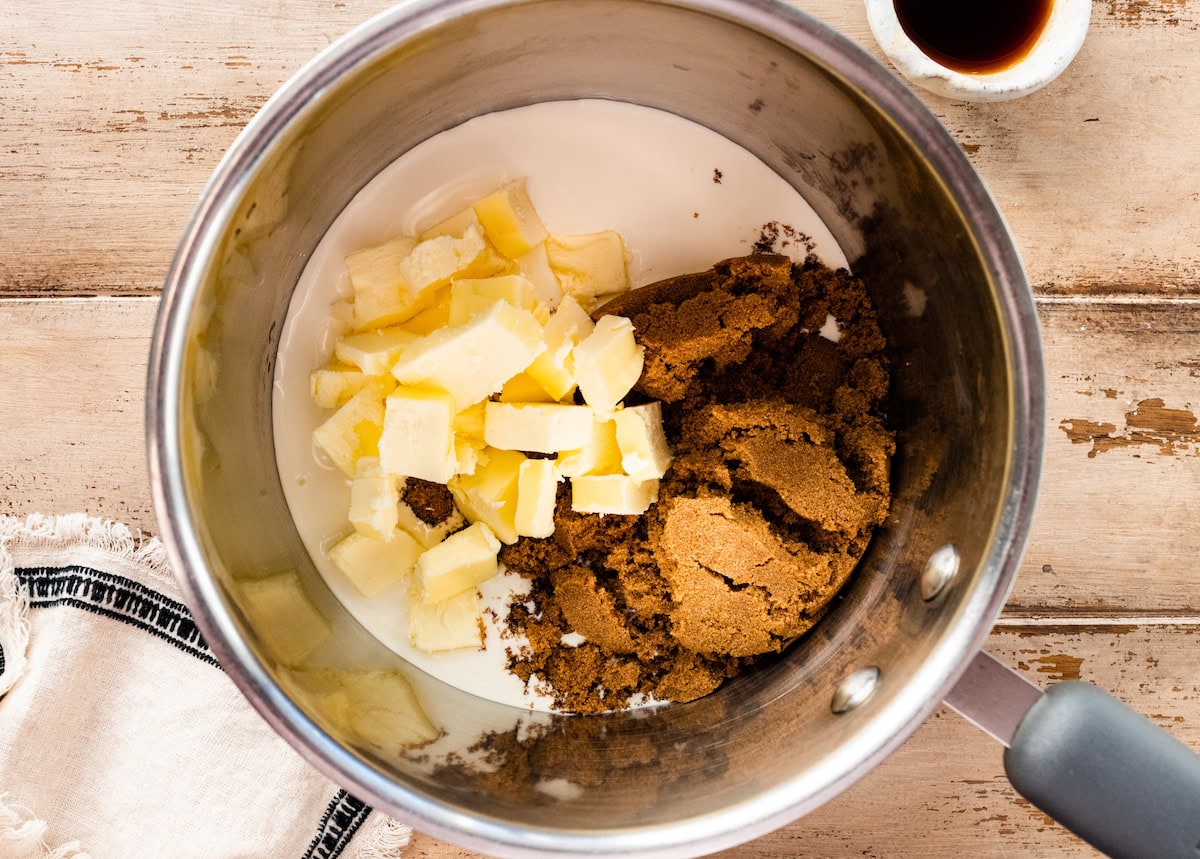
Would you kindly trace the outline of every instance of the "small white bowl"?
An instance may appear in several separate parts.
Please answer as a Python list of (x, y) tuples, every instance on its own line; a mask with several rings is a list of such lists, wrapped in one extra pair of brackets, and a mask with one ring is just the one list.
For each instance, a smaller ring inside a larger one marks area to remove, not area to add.
[(1050, 17), (1037, 41), (1026, 56), (1011, 66), (996, 72), (968, 74), (946, 67), (925, 54), (906, 34), (896, 14), (894, 0), (865, 0), (869, 25), (879, 45), (898, 70), (913, 83), (945, 97), (977, 101), (999, 101), (1017, 98), (1036, 91), (1058, 77), (1076, 56), (1085, 38), (1091, 15), (1091, 0), (1054, 0)]

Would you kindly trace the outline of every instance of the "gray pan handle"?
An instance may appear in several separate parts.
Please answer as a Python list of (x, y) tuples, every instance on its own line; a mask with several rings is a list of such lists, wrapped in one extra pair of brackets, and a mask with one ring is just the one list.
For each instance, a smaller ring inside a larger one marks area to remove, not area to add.
[(1187, 746), (1121, 702), (1086, 682), (1068, 681), (1051, 686), (1021, 721), (1003, 759), (1008, 778), (1020, 794), (1085, 840), (1116, 859), (1200, 859), (1200, 758)]
[(1051, 686), (1044, 692), (988, 654), (980, 652), (946, 699), (947, 704), (1007, 746), (1003, 762), (1009, 779), (1019, 793), (1077, 835), (1116, 859), (1200, 859), (1200, 755), (1124, 704), (1086, 682), (1068, 681)]

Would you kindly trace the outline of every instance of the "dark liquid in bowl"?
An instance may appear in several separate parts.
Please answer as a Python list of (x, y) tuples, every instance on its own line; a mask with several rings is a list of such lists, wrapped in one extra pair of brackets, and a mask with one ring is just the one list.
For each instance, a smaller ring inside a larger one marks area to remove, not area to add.
[(1016, 64), (1028, 54), (1042, 33), (1053, 7), (1053, 0), (894, 0), (895, 9), (902, 28), (919, 49), (940, 64), (960, 72), (978, 74), (997, 72)]

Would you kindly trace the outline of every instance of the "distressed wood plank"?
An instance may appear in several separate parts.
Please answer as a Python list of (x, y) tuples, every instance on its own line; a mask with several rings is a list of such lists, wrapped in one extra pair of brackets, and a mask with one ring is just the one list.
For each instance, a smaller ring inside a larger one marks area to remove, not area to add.
[[(1200, 412), (1200, 302), (1135, 304), (1047, 303), (1040, 307), (1048, 364), (1047, 452), (1040, 497), (1028, 553), (1008, 607), (1010, 617), (1071, 611), (1092, 614), (1200, 615), (1200, 579), (1194, 573), (1200, 550), (1200, 430), (1188, 429), (1188, 421)], [(14, 514), (86, 510), (154, 531), (144, 460), (142, 405), (145, 364), (156, 299), (0, 300), (0, 366), (15, 368), (0, 405), (0, 511)]]
[[(0, 205), (6, 228), (0, 232), (0, 295), (151, 295), (158, 290), (187, 214), (216, 163), (242, 126), (285, 79), (332, 40), (390, 4), (387, 0), (312, 0), (191, 3), (138, 0), (81, 5), (70, 0), (11, 0), (0, 7)], [(1092, 30), (1080, 56), (1062, 78), (1030, 98), (998, 105), (969, 105), (921, 93), (967, 149), (1012, 225), (1036, 288), (1051, 293), (1194, 294), (1200, 284), (1200, 150), (1192, 144), (1200, 123), (1200, 90), (1190, 84), (1200, 72), (1200, 53), (1194, 50), (1200, 7), (1175, 0), (1113, 0), (1095, 3)], [(821, 17), (881, 58), (866, 26), (863, 5), (839, 0), (801, 0), (795, 4)]]
[[(1004, 777), (1000, 746), (951, 712), (941, 708), (891, 757), (849, 790), (805, 818), (743, 846), (717, 854), (728, 859), (788, 859), (802, 855), (830, 859), (925, 859), (938, 856), (1094, 857), (1100, 855), (1017, 796)], [(1082, 678), (1113, 692), (1192, 747), (1200, 750), (1200, 654), (1194, 625), (1045, 630), (1016, 626), (995, 631), (987, 649), (1043, 686), (1062, 678)], [(419, 834), (405, 854), (408, 859), (468, 859), (480, 855)]]

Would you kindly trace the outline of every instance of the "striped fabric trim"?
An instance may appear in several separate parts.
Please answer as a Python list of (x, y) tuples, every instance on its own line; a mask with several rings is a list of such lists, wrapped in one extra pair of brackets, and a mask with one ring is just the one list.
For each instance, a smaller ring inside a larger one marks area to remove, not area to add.
[[(87, 567), (86, 566), (16, 568), (15, 574), (28, 591), (30, 608), (74, 607), (124, 622), (168, 642), (182, 651), (220, 670), (220, 665), (198, 630), (186, 606), (130, 579)], [(344, 790), (339, 790), (332, 799), (318, 825), (315, 836), (301, 859), (338, 859), (372, 811), (371, 807)], [(4, 664), (3, 652), (0, 648), (0, 672)]]

